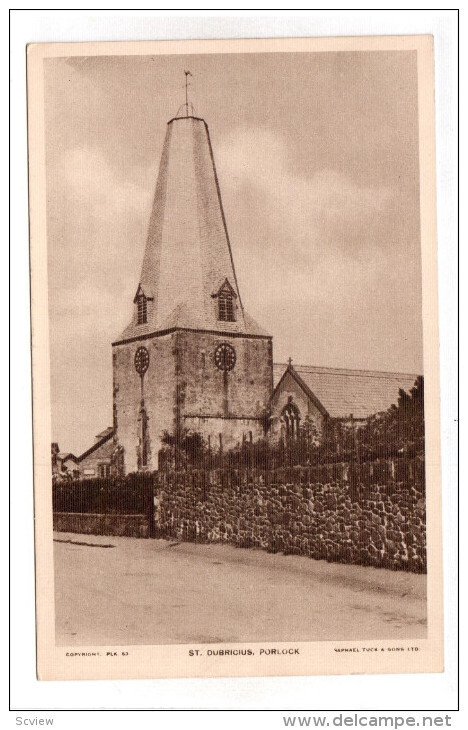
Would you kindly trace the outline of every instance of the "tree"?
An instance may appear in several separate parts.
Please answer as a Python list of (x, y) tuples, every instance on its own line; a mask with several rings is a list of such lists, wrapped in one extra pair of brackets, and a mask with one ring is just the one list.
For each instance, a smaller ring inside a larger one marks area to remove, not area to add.
[(191, 431), (187, 429), (182, 429), (176, 433), (172, 434), (166, 430), (163, 433), (161, 441), (164, 444), (163, 451), (169, 451), (170, 459), (167, 454), (163, 456), (162, 462), (172, 461), (171, 466), (177, 468), (186, 468), (187, 466), (200, 467), (204, 465), (206, 455), (208, 450), (204, 438), (200, 433)]
[[(311, 418), (306, 417), (300, 427), (296, 437), (286, 442), (272, 443), (266, 438), (257, 441), (245, 440), (236, 447), (220, 452), (212, 453), (201, 434), (184, 429), (174, 435), (165, 431), (162, 438), (164, 446), (161, 462), (169, 468), (216, 468), (220, 467), (272, 469), (284, 466), (305, 466), (341, 462), (360, 462), (406, 455), (411, 457), (424, 454), (424, 382), (422, 377), (418, 377), (409, 392), (400, 389), (397, 402), (387, 410), (369, 417), (366, 422), (330, 418), (325, 421), (320, 434)], [(265, 411), (264, 430), (268, 430), (270, 415)]]
[(424, 439), (424, 382), (423, 377), (419, 376), (408, 393), (400, 388), (397, 404), (390, 407), (387, 411), (371, 417), (364, 428), (359, 433), (361, 448), (365, 458), (382, 458), (399, 455), (406, 455), (410, 456), (423, 455), (425, 450)]

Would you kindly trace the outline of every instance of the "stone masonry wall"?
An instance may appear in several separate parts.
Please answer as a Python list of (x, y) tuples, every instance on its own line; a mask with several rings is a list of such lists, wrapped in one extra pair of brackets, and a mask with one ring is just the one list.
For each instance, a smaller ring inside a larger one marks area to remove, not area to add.
[(158, 483), (157, 536), (197, 542), (224, 542), (240, 547), (252, 547), (274, 552), (304, 555), (333, 562), (351, 563), (416, 572), (426, 572), (426, 556), (424, 474), (424, 461), (399, 459), (392, 462), (376, 462), (355, 467), (338, 464), (326, 467), (283, 469), (272, 472), (222, 470), (209, 472), (158, 473)]
[(158, 465), (158, 453), (161, 446), (161, 435), (165, 429), (172, 432), (174, 427), (175, 375), (174, 352), (176, 335), (172, 334), (113, 346), (114, 398), (117, 438), (119, 445), (123, 447), (124, 468), (126, 474), (136, 472), (138, 468), (137, 458), (140, 426), (139, 415), (141, 404), (141, 379), (134, 367), (134, 359), (137, 348), (144, 345), (149, 352), (150, 364), (144, 378), (144, 397), (148, 420), (149, 444), (148, 467), (155, 470)]
[[(253, 439), (257, 440), (264, 435), (261, 418), (266, 410), (272, 393), (272, 357), (271, 340), (267, 338), (202, 332), (181, 331), (170, 334), (145, 338), (113, 346), (114, 411), (117, 442), (123, 447), (124, 468), (127, 475), (138, 470), (137, 456), (140, 430), (141, 380), (134, 366), (135, 353), (140, 346), (147, 347), (150, 359), (148, 369), (144, 376), (143, 387), (145, 405), (148, 418), (149, 447), (148, 468), (152, 470), (158, 469), (158, 453), (162, 445), (161, 440), (164, 430), (174, 434), (178, 420), (180, 427), (199, 431), (207, 441), (210, 437), (212, 448), (219, 449), (221, 435), (224, 449), (234, 447), (252, 432)], [(237, 359), (235, 367), (224, 376), (215, 366), (214, 355), (216, 347), (223, 342), (228, 342), (236, 348)]]
[[(233, 416), (246, 419), (260, 417), (268, 407), (272, 391), (272, 365), (271, 340), (264, 338), (207, 333), (180, 332), (178, 338), (180, 381), (180, 398), (181, 414), (188, 415)], [(236, 364), (226, 375), (215, 366), (214, 360), (216, 347), (226, 341), (236, 350)]]
[(53, 517), (53, 527), (55, 531), (95, 535), (123, 536), (128, 537), (145, 538), (149, 537), (148, 516), (133, 514), (128, 515), (112, 514), (80, 513), (62, 512), (54, 512)]

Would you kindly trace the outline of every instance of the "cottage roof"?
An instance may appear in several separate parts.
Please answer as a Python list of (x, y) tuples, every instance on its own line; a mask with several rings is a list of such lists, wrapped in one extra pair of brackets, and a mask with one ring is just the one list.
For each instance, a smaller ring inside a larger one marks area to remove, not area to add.
[[(344, 418), (352, 414), (354, 418), (361, 419), (376, 413), (387, 410), (391, 405), (397, 403), (399, 388), (409, 391), (417, 378), (417, 374), (358, 370), (342, 369), (301, 365), (294, 365), (290, 368), (298, 374), (300, 379), (320, 402), (332, 418)], [(276, 363), (273, 367), (275, 389), (288, 368), (287, 364)]]
[(114, 435), (114, 430), (112, 427), (108, 427), (101, 434), (101, 438), (95, 442), (92, 446), (75, 459), (79, 462), (83, 461), (83, 460), (109, 441)]
[(73, 454), (69, 452), (59, 452), (56, 454), (56, 458), (62, 462), (67, 460), (70, 459), (76, 462), (77, 461), (77, 457)]
[(95, 440), (99, 441), (106, 437), (113, 435), (114, 429), (112, 426), (108, 426), (107, 428), (95, 436)]
[[(129, 326), (123, 331), (120, 341), (178, 328), (266, 335), (244, 311), (237, 281), (208, 127), (204, 120), (195, 116), (178, 116), (168, 122), (150, 220), (140, 279), (136, 290), (150, 300), (147, 312), (147, 322), (139, 325), (136, 310)], [(212, 299), (226, 281), (234, 294), (236, 306), (236, 322), (220, 321), (217, 316), (216, 302)]]

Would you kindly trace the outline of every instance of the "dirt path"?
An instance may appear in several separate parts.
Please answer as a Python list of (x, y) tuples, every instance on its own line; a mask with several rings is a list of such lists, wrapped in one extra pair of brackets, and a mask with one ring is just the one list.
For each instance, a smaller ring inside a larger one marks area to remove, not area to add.
[(221, 545), (199, 545), (162, 541), (55, 533), (55, 554), (57, 643), (61, 645), (101, 645), (291, 641), (424, 638), (426, 634), (425, 576), (354, 566), (337, 565), (296, 556), (275, 555)]

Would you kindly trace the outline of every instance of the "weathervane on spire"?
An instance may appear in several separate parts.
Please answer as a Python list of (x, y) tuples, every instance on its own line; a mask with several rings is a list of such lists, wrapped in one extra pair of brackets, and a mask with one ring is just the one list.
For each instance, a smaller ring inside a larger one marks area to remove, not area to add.
[(184, 72), (185, 76), (185, 99), (186, 117), (190, 116), (189, 115), (188, 90), (188, 86), (190, 85), (188, 79), (189, 76), (193, 77), (192, 73), (189, 71), (185, 70)]

